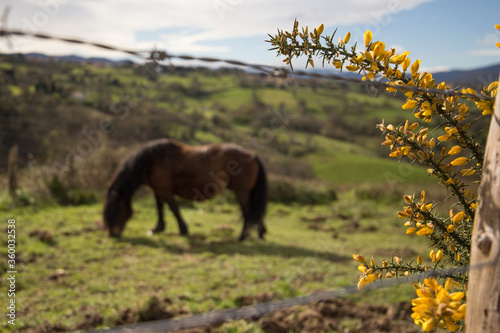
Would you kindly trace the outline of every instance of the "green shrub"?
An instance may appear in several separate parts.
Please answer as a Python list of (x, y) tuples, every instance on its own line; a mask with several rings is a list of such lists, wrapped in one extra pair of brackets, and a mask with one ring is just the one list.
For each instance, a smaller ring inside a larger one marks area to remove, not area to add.
[(269, 201), (278, 202), (286, 204), (294, 203), (303, 204), (326, 204), (331, 202), (337, 200), (337, 193), (333, 190), (329, 184), (316, 181), (301, 181), (285, 177), (278, 177), (277, 176), (269, 178)]
[(97, 196), (95, 193), (82, 189), (74, 189), (70, 188), (65, 184), (61, 181), (57, 175), (52, 175), (47, 184), (47, 188), (49, 189), (51, 196), (55, 201), (61, 205), (78, 205), (89, 204), (97, 202)]

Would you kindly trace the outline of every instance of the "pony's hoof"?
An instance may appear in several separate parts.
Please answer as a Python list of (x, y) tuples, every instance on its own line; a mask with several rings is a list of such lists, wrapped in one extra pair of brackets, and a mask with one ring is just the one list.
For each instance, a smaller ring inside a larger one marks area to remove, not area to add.
[(157, 234), (163, 231), (164, 230), (151, 229), (153, 230), (149, 230), (147, 233), (148, 236), (153, 236), (151, 235)]

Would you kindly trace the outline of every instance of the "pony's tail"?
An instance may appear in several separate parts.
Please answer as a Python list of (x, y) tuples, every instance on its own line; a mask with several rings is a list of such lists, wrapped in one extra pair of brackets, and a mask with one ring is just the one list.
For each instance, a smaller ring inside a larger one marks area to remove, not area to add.
[(259, 158), (255, 155), (255, 160), (258, 164), (258, 175), (256, 183), (250, 193), (249, 206), (249, 220), (255, 223), (262, 221), (263, 218), (266, 212), (266, 208), (268, 199), (268, 194), (267, 177), (266, 172)]

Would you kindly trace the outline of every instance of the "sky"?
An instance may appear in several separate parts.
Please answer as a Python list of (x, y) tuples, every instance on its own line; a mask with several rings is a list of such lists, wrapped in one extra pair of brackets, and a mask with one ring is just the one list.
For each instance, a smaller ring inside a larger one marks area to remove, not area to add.
[[(325, 27), (324, 34), (330, 34), (338, 27), (337, 36), (343, 37), (348, 31), (352, 33), (351, 41), (361, 41), (364, 30), (372, 30), (374, 40), (384, 41), (387, 47), (394, 47), (399, 52), (410, 51), (410, 59), (421, 59), (421, 70), (436, 72), (454, 69), (474, 69), (500, 63), (500, 49), (494, 46), (500, 40), (500, 31), (495, 29), (495, 24), (500, 24), (500, 0), (275, 0), (56, 0), (0, 0), (0, 12), (9, 4), (10, 10), (5, 24), (8, 28), (87, 40), (135, 50), (149, 50), (156, 48), (175, 55), (209, 56), (266, 65), (283, 66), (282, 58), (277, 57), (275, 51), (269, 51), (268, 34), (276, 34), (277, 30), (291, 30), (295, 19), (303, 26), (307, 25), (312, 29), (323, 23)], [(53, 55), (65, 55), (96, 56), (123, 59), (125, 55), (92, 47), (22, 37), (13, 37), (0, 40), (0, 53), (25, 52), (38, 52)], [(185, 61), (173, 60), (173, 64), (188, 65)], [(299, 62), (293, 67), (300, 68), (304, 64)]]

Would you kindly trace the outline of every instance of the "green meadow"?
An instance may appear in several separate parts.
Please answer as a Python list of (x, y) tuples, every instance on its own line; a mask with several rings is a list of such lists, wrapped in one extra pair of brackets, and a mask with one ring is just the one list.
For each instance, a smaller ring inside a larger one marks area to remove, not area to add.
[[(396, 213), (404, 205), (403, 194), (419, 193), (422, 188), (431, 189), (428, 196), (443, 196), (423, 167), (388, 158), (376, 125), (383, 121), (398, 124), (406, 117), (397, 96), (382, 94), (373, 98), (361, 88), (329, 81), (297, 80), (286, 85), (263, 76), (234, 69), (215, 70), (182, 68), (167, 69), (156, 79), (148, 78), (142, 66), (128, 64), (112, 68), (68, 63), (41, 64), (6, 58), (1, 61), (0, 117), (8, 123), (10, 130), (0, 135), (2, 157), (15, 144), (19, 146), (17, 195), (13, 197), (8, 194), (7, 160), (0, 168), (1, 245), (7, 248), (7, 219), (15, 219), (16, 242), (15, 328), (2, 316), (2, 329), (35, 332), (69, 331), (108, 327), (249, 305), (248, 300), (279, 300), (357, 284), (360, 275), (351, 254), (373, 255), (376, 261), (391, 260), (394, 255), (410, 260), (427, 249), (425, 238), (405, 235), (405, 228)], [(108, 238), (101, 225), (105, 185), (119, 162), (134, 146), (159, 137), (170, 137), (189, 144), (230, 141), (256, 151), (262, 158), (269, 175), (270, 200), (265, 221), (268, 231), (265, 241), (258, 240), (255, 233), (248, 241), (237, 242), (243, 220), (230, 192), (205, 203), (182, 202), (181, 211), (190, 229), (189, 237), (179, 237), (176, 220), (166, 207), (167, 231), (153, 236), (146, 235), (156, 222), (155, 202), (147, 189), (139, 191), (133, 200), (134, 214), (120, 239)], [(350, 295), (359, 304), (393, 304), (410, 301), (414, 293), (410, 284)], [(236, 322), (224, 325), (224, 332), (261, 332), (257, 324)], [(9, 268), (5, 251), (0, 263), (4, 277), (0, 283), (4, 310), (9, 286), (6, 279)], [(159, 302), (160, 315), (154, 315), (150, 306)], [(101, 130), (104, 123), (113, 125), (113, 130)], [(346, 330), (357, 326), (351, 321), (346, 322)], [(84, 141), (90, 148), (83, 154)]]

